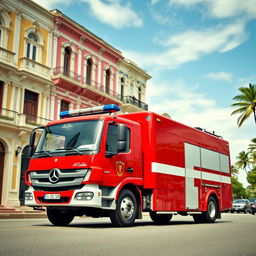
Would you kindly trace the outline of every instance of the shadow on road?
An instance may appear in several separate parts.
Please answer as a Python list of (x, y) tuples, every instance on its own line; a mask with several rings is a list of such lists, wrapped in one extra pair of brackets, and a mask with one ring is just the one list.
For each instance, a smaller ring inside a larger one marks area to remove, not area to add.
[[(184, 221), (171, 221), (169, 224), (165, 225), (158, 225), (151, 221), (147, 221), (139, 220), (138, 221), (134, 223), (134, 224), (131, 228), (147, 226), (164, 227), (178, 226), (189, 225), (217, 225), (223, 223), (230, 223), (233, 221), (224, 221), (220, 220), (215, 222), (216, 223), (196, 223), (192, 220)], [(86, 222), (86, 218), (84, 218), (84, 223), (82, 219), (78, 223), (76, 219), (76, 222), (72, 223), (67, 226), (64, 227), (69, 228), (87, 228), (98, 229), (119, 228), (121, 227), (117, 227), (113, 226), (111, 222), (106, 222), (106, 220), (105, 220), (101, 222), (95, 222), (89, 221), (91, 222)], [(57, 227), (50, 223), (48, 224), (37, 224), (32, 226), (37, 226), (44, 227), (42, 226), (49, 227)]]

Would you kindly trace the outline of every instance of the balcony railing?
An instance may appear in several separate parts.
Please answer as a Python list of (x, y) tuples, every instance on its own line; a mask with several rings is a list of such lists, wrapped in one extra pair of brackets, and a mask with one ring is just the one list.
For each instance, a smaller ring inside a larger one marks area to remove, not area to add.
[(19, 113), (21, 114), (18, 114), (19, 118), (19, 125), (24, 126), (24, 125), (39, 126), (45, 125), (52, 120), (48, 119), (32, 115), (23, 113)]
[(40, 76), (49, 80), (50, 80), (50, 67), (48, 67), (33, 60), (25, 57), (24, 57), (22, 58), (21, 59), (20, 70), (22, 70), (26, 71), (30, 73), (32, 73), (38, 76)]
[(10, 123), (16, 123), (17, 117), (17, 112), (15, 111), (9, 110), (4, 108), (0, 108), (0, 121), (2, 121)]
[(120, 94), (117, 92), (95, 81), (89, 79), (69, 70), (64, 68), (65, 67), (57, 67), (53, 69), (53, 74), (56, 75), (63, 75), (67, 77), (80, 83), (80, 84), (88, 86), (89, 89), (90, 87), (96, 90), (106, 94), (119, 100), (121, 100), (121, 94)]
[(126, 96), (122, 97), (122, 99), (123, 103), (127, 104), (131, 104), (140, 108), (144, 110), (148, 110), (148, 105), (145, 103), (137, 99), (133, 96)]
[(16, 126), (40, 126), (45, 125), (52, 120), (44, 118), (27, 114), (23, 113), (19, 113), (15, 111), (6, 109), (4, 108), (0, 108), (0, 123), (12, 124)]
[(12, 52), (0, 47), (0, 62), (13, 66), (15, 65), (14, 59), (15, 55), (16, 54)]

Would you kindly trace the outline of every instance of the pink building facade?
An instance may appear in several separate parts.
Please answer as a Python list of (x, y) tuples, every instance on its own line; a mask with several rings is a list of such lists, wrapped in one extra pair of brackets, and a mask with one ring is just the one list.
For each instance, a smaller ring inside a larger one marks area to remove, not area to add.
[(54, 10), (54, 27), (52, 47), (53, 47), (52, 66), (52, 79), (53, 83), (51, 99), (51, 114), (51, 120), (57, 119), (60, 111), (75, 109), (106, 104), (115, 104), (120, 105), (122, 104), (119, 86), (119, 73), (118, 64), (124, 59), (120, 51), (116, 49), (98, 37), (57, 10)]

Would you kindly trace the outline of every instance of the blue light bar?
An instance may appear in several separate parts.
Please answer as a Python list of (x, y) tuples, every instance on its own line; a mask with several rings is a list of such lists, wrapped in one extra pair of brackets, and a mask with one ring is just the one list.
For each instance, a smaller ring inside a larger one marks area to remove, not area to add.
[(111, 113), (115, 112), (120, 111), (120, 109), (117, 105), (113, 104), (111, 104), (109, 105), (98, 106), (87, 108), (74, 110), (68, 111), (64, 111), (59, 113), (60, 118), (71, 117), (81, 116), (98, 114)]

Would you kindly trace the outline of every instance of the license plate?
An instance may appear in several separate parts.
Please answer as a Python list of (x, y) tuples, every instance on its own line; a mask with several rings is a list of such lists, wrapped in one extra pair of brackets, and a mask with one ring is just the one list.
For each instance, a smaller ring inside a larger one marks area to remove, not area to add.
[(57, 200), (61, 198), (60, 194), (45, 194), (44, 197), (44, 199), (49, 200)]

